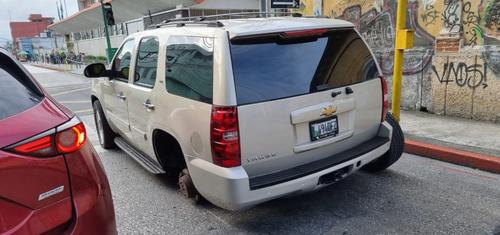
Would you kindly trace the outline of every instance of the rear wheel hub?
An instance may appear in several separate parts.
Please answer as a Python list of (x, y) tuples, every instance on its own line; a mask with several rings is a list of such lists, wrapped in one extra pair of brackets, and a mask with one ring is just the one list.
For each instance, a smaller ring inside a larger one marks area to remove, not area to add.
[(183, 169), (179, 176), (178, 186), (179, 184), (180, 191), (185, 197), (190, 198), (196, 198), (198, 194), (187, 169)]

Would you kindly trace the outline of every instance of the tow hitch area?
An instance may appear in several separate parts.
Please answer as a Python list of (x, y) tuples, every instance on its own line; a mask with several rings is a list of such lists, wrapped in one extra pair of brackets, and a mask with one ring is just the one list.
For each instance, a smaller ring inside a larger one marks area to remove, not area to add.
[(352, 170), (353, 166), (354, 165), (350, 165), (345, 167), (327, 174), (320, 177), (319, 180), (318, 185), (321, 184), (329, 184), (334, 183), (338, 181), (347, 176), (350, 171)]

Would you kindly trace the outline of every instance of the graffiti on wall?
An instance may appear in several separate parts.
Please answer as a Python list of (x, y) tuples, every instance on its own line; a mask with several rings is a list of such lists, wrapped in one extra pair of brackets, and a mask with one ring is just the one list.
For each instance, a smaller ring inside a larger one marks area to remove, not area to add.
[[(391, 74), (393, 65), (393, 45), (395, 37), (395, 13), (397, 5), (392, 1), (382, 1), (367, 8), (361, 4), (350, 5), (343, 10), (337, 17), (354, 23), (362, 35), (375, 53), (384, 74)], [(418, 48), (411, 53), (415, 56), (407, 58), (404, 67), (404, 74), (412, 74), (420, 72), (430, 64), (433, 52), (432, 46), (434, 38), (418, 26), (416, 18), (418, 17), (418, 7), (416, 3), (410, 3), (408, 10), (411, 16), (408, 20), (411, 27), (416, 31), (415, 38), (415, 43)], [(429, 12), (429, 22), (433, 21), (432, 17), (438, 18), (438, 15), (432, 15), (435, 13)], [(363, 12), (364, 8), (368, 9)]]
[(461, 30), (462, 24), (461, 26), (462, 1), (460, 0), (447, 0), (447, 2), (444, 9), (442, 13), (442, 18), (443, 26), (447, 31), (452, 32), (458, 32)]
[(372, 19), (368, 20), (360, 20), (367, 22), (359, 26), (359, 29), (362, 35), (370, 46), (379, 50), (383, 50), (387, 48), (391, 48), (394, 40), (394, 27), (390, 18), (390, 14), (386, 12), (379, 14)]
[[(466, 87), (474, 89), (480, 87), (484, 89), (488, 87), (487, 80), (487, 64), (479, 64), (477, 61), (477, 55), (474, 63), (468, 65), (466, 61), (456, 62), (450, 62), (449, 57), (447, 57), (447, 61), (440, 65), (433, 64), (432, 69), (438, 81), (442, 84), (455, 83), (459, 87)], [(442, 66), (442, 72), (438, 73), (436, 66)]]
[[(463, 37), (465, 46), (500, 45), (500, 0), (409, 0), (408, 9), (407, 26), (415, 31), (415, 48), (405, 56), (404, 74), (417, 74), (430, 67), (434, 50), (434, 44), (435, 38), (444, 32), (460, 32)], [(397, 3), (391, 0), (341, 0), (323, 0), (323, 15), (339, 18), (352, 22), (363, 36), (376, 55), (383, 70), (383, 74), (391, 74), (393, 63), (393, 50), (395, 34), (395, 23)], [(491, 53), (490, 50), (485, 50), (483, 56), (488, 65), (496, 74), (500, 75), (500, 66), (496, 60), (498, 53)], [(315, 0), (304, 0), (304, 4), (317, 4)]]
[(487, 3), (485, 9), (485, 13), (484, 20), (486, 28), (492, 29), (498, 31), (500, 31), (500, 0), (495, 0)]
[[(433, 113), (500, 122), (499, 110), (500, 88), (500, 0), (408, 0), (406, 27), (415, 30), (414, 49), (405, 51), (404, 62), (404, 73), (410, 76), (405, 76), (402, 102), (403, 108), (413, 109), (426, 108)], [(374, 53), (386, 77), (391, 80), (393, 68), (393, 60), (397, 1), (391, 0), (322, 0), (323, 15), (342, 19), (352, 22), (369, 45)], [(300, 0), (305, 5), (303, 13), (307, 15), (312, 15), (313, 0)]]
[(439, 19), (440, 15), (432, 3), (427, 3), (427, 0), (425, 5), (424, 3), (424, 10), (421, 14), (420, 12), (420, 16), (426, 27), (427, 26), (435, 24), (436, 24)]

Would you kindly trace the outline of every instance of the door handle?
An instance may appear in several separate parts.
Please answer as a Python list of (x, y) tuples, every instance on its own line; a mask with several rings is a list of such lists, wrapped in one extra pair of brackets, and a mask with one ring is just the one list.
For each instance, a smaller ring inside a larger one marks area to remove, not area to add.
[(355, 92), (351, 89), (353, 88), (347, 87), (346, 86), (345, 91), (347, 95), (354, 93)]
[(117, 94), (116, 96), (123, 101), (127, 100), (126, 99), (126, 96), (124, 95), (122, 94), (124, 93), (119, 93), (121, 94)]
[(151, 104), (150, 100), (146, 100), (143, 104), (148, 111), (153, 111), (155, 108), (156, 107), (152, 104)]
[(334, 98), (339, 95), (343, 93), (340, 91), (334, 91), (334, 93), (333, 91), (331, 95), (332, 97), (333, 98)]

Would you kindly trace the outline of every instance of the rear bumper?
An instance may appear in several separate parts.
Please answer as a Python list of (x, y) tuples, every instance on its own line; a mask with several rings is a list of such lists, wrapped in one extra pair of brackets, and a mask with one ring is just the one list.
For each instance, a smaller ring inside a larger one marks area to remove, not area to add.
[(189, 161), (189, 168), (190, 174), (198, 191), (208, 200), (214, 204), (225, 209), (232, 210), (237, 210), (247, 208), (266, 201), (292, 194), (313, 191), (328, 185), (352, 173), (381, 156), (389, 150), (392, 131), (391, 126), (385, 121), (380, 128), (377, 138), (381, 138), (386, 141), (376, 141), (376, 145), (372, 146), (366, 151), (355, 151), (359, 149), (366, 149), (364, 145), (355, 146), (349, 150), (331, 157), (309, 164), (267, 175), (253, 178), (249, 178), (243, 167), (226, 168), (220, 167), (204, 160), (196, 158)]
[(99, 158), (90, 143), (87, 143), (81, 150), (70, 154), (66, 154), (66, 160), (70, 175), (73, 203), (74, 207), (73, 214), (73, 221), (68, 229), (67, 233), (72, 234), (92, 234), (113, 235), (117, 235), (114, 209), (111, 191), (107, 177)]

